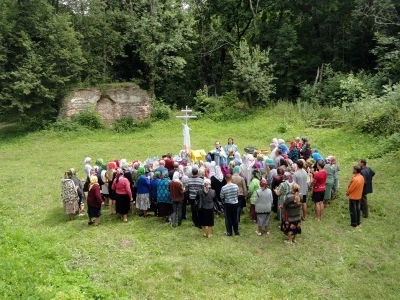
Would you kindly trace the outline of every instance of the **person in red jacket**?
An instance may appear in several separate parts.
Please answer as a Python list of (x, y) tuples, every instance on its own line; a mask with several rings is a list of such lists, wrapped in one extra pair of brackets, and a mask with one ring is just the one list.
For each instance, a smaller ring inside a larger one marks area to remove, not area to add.
[[(99, 219), (101, 215), (101, 208), (104, 203), (100, 192), (100, 187), (98, 183), (98, 178), (95, 174), (90, 177), (90, 182), (88, 194), (87, 198), (88, 212), (88, 216), (89, 220), (88, 225), (93, 225), (98, 226), (99, 224)], [(95, 218), (95, 220), (93, 223), (93, 218)]]
[(349, 208), (351, 220), (351, 226), (356, 227), (360, 226), (360, 204), (363, 194), (364, 182), (364, 178), (361, 174), (362, 169), (358, 166), (353, 166), (353, 176), (351, 180), (347, 189), (346, 194), (349, 198)]
[(323, 160), (319, 160), (317, 164), (317, 169), (318, 170), (313, 173), (313, 182), (312, 180), (313, 192), (312, 199), (315, 204), (316, 220), (321, 222), (323, 213), (324, 207), (324, 202), (323, 204), (326, 187), (327, 173), (327, 172), (324, 168), (325, 164)]

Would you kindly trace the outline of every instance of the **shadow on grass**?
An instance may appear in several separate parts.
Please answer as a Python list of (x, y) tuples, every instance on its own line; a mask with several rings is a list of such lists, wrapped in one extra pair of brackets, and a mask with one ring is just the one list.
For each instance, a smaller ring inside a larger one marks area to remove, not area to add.
[(4, 141), (9, 141), (21, 138), (22, 137), (33, 131), (32, 129), (27, 126), (23, 124), (17, 123), (13, 123), (9, 124), (0, 124), (0, 138)]

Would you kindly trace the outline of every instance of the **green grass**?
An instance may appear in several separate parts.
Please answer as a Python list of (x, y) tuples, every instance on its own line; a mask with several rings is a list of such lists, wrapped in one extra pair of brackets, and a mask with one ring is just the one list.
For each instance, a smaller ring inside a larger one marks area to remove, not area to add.
[(303, 225), (303, 231), (296, 245), (288, 246), (282, 242), (285, 238), (278, 228), (278, 223), (273, 220), (271, 236), (258, 237), (254, 232), (256, 226), (250, 223), (247, 212), (240, 226), (242, 236), (230, 238), (224, 236), (224, 223), (222, 218), (217, 219), (213, 238), (204, 240), (188, 219), (180, 228), (175, 229), (155, 218), (145, 219), (129, 215), (130, 223), (124, 224), (108, 214), (108, 208), (104, 209), (100, 227), (88, 227), (85, 216), (68, 223), (60, 201), (60, 180), (65, 170), (72, 167), (76, 168), (80, 177), (83, 173), (83, 160), (85, 156), (110, 160), (117, 158), (144, 159), (150, 156), (179, 151), (183, 142), (181, 120), (174, 119), (167, 122), (156, 122), (151, 128), (130, 134), (117, 134), (107, 130), (92, 132), (38, 132), (12, 137), (8, 131), (0, 146), (2, 166), (0, 192), (0, 299), (307, 299), (358, 299), (367, 298), (396, 299), (400, 292), (398, 271), (400, 267), (398, 219), (399, 204), (396, 187), (397, 172), (392, 163), (400, 156), (397, 152), (380, 159), (370, 160), (369, 164), (377, 173), (374, 179), (375, 192), (370, 196), (371, 217), (363, 222), (361, 229), (354, 230), (349, 225), (349, 216), (344, 191), (351, 176), (351, 168), (358, 158), (368, 156), (375, 148), (370, 137), (334, 129), (321, 130), (309, 128), (291, 111), (292, 118), (285, 118), (283, 134), (280, 118), (286, 112), (282, 104), (273, 111), (263, 111), (242, 121), (216, 123), (203, 119), (190, 122), (193, 149), (210, 150), (215, 140), (220, 140), (223, 145), (231, 135), (240, 149), (251, 145), (266, 149), (272, 137), (281, 137), (288, 141), (296, 136), (307, 136), (323, 155), (335, 154), (341, 166), (339, 198), (325, 212), (325, 220), (319, 223), (312, 221), (313, 208), (310, 202), (310, 217)]

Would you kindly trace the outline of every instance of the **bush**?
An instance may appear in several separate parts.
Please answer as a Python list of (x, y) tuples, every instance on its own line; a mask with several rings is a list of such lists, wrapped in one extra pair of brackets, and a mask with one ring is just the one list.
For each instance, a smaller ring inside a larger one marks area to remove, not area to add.
[(384, 155), (388, 153), (394, 152), (399, 150), (398, 144), (399, 146), (400, 142), (400, 133), (398, 132), (380, 141), (378, 145), (374, 148), (373, 153), (368, 156), (370, 159), (382, 157)]
[(89, 129), (102, 129), (105, 127), (102, 118), (98, 112), (91, 108), (89, 108), (79, 112), (78, 114), (74, 115), (71, 119), (71, 121)]
[(150, 118), (154, 120), (168, 120), (171, 116), (172, 112), (170, 108), (167, 104), (164, 103), (162, 99), (158, 100), (154, 100), (153, 103), (153, 109), (151, 113), (150, 114)]
[(114, 125), (114, 130), (117, 132), (133, 132), (137, 131), (141, 129), (148, 128), (152, 125), (151, 124), (150, 120), (136, 121), (130, 116), (126, 116), (119, 119), (115, 120)]
[(249, 114), (249, 110), (244, 102), (239, 99), (236, 92), (228, 92), (220, 97), (208, 96), (207, 86), (205, 86), (204, 89), (198, 90), (196, 94), (195, 101), (195, 110), (201, 113), (195, 113), (199, 117), (206, 117), (214, 121), (221, 122), (219, 121), (233, 120), (237, 119), (240, 115), (241, 118), (245, 117)]
[(71, 121), (64, 119), (63, 119), (47, 125), (45, 127), (46, 130), (50, 130), (60, 132), (66, 132), (82, 130), (85, 127), (83, 127), (79, 124), (76, 122)]

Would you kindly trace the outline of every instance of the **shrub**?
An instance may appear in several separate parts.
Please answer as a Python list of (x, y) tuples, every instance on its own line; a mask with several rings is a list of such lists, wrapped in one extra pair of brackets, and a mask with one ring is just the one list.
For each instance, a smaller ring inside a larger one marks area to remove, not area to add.
[(119, 119), (115, 120), (114, 125), (114, 130), (117, 132), (132, 132), (137, 131), (141, 129), (148, 128), (152, 125), (151, 124), (150, 120), (136, 121), (130, 116), (126, 116)]
[(62, 119), (47, 125), (45, 127), (46, 130), (50, 130), (60, 132), (64, 132), (77, 131), (83, 129), (83, 127), (79, 124), (76, 122), (71, 121), (64, 119)]
[(166, 104), (164, 103), (162, 99), (158, 100), (154, 100), (153, 103), (153, 109), (151, 113), (150, 114), (150, 118), (154, 120), (168, 120), (171, 116), (172, 112), (170, 107)]
[(400, 133), (398, 132), (393, 134), (387, 138), (382, 139), (376, 147), (374, 148), (373, 153), (368, 156), (368, 158), (372, 158), (370, 159), (382, 157), (382, 155), (393, 152), (398, 151), (399, 149), (398, 145), (400, 144)]
[(81, 111), (77, 114), (72, 117), (71, 121), (89, 129), (101, 129), (105, 127), (102, 119), (99, 113), (95, 111), (95, 110), (91, 108), (87, 108), (87, 109)]

